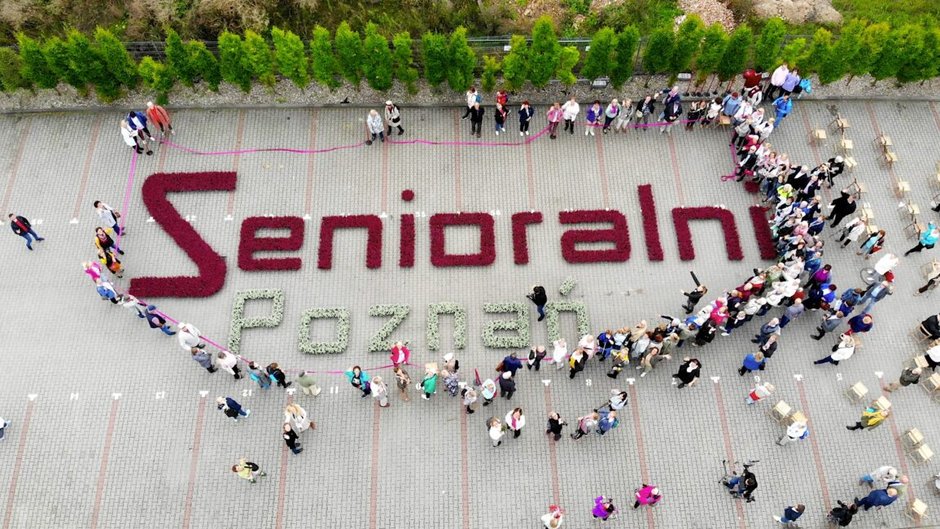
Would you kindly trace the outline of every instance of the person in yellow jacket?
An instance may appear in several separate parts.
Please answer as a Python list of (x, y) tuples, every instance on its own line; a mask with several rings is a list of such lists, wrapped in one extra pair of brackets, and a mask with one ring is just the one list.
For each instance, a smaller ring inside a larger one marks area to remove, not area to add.
[(860, 420), (853, 426), (845, 426), (849, 430), (872, 429), (880, 425), (890, 414), (889, 410), (882, 410), (868, 406), (862, 413)]
[(241, 458), (238, 463), (231, 468), (232, 472), (236, 473), (238, 477), (249, 481), (252, 483), (256, 483), (257, 477), (266, 476), (265, 472), (261, 470), (259, 466), (255, 463), (247, 461), (245, 458)]

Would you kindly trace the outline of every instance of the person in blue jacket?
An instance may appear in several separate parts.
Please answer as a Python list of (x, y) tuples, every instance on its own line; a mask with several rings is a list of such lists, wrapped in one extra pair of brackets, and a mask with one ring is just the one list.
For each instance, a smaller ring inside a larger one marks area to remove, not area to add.
[(352, 386), (362, 391), (361, 397), (364, 398), (371, 394), (371, 390), (369, 382), (370, 376), (358, 366), (353, 366), (344, 372), (344, 374)]
[(747, 373), (758, 370), (763, 370), (766, 365), (766, 361), (762, 352), (759, 351), (754, 353), (749, 353), (744, 359), (741, 367), (738, 371), (740, 376), (744, 376)]
[(887, 506), (895, 502), (898, 496), (897, 490), (891, 488), (886, 489), (878, 489), (871, 492), (865, 497), (860, 500), (855, 498), (855, 505), (863, 508), (866, 512), (872, 507), (880, 507)]
[(940, 238), (940, 229), (932, 222), (930, 222), (925, 230), (921, 234), (917, 245), (904, 253), (904, 257), (910, 254), (910, 253), (919, 252), (926, 248), (927, 249), (932, 249)]
[(788, 94), (784, 94), (784, 95), (776, 99), (773, 103), (775, 114), (775, 128), (779, 128), (782, 123), (783, 119), (787, 117), (792, 111), (792, 102)]

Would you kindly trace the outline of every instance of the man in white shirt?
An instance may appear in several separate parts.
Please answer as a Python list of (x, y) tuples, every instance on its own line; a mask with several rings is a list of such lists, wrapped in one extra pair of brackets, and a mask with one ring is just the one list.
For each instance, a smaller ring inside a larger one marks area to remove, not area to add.
[(118, 221), (120, 215), (107, 204), (100, 201), (95, 201), (94, 206), (103, 226), (111, 228), (116, 234), (121, 235), (123, 234)]
[(574, 95), (561, 107), (563, 113), (563, 117), (565, 121), (564, 130), (572, 134), (574, 133), (574, 123), (580, 111), (580, 107)]

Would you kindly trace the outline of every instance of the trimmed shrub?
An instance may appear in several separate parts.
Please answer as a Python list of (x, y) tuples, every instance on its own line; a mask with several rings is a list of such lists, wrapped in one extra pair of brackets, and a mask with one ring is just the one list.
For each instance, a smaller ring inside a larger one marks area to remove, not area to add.
[(727, 81), (733, 78), (744, 70), (745, 66), (749, 64), (753, 39), (753, 32), (747, 25), (739, 25), (730, 36), (728, 42), (724, 55), (718, 65), (717, 72), (721, 81)]
[(593, 36), (580, 74), (587, 79), (594, 79), (611, 75), (612, 68), (615, 64), (614, 50), (617, 39), (615, 32), (611, 28), (605, 27), (598, 30)]
[(21, 65), (20, 56), (10, 48), (0, 48), (0, 87), (3, 91), (12, 92), (19, 88), (28, 88), (30, 84), (21, 74)]
[(557, 77), (562, 84), (569, 87), (574, 85), (577, 81), (577, 77), (573, 73), (574, 68), (580, 60), (580, 53), (576, 47), (573, 46), (561, 47), (556, 74)]
[(552, 79), (558, 68), (561, 48), (550, 17), (544, 16), (538, 19), (533, 27), (532, 34), (532, 40), (529, 52), (529, 79), (536, 88), (543, 87)]
[(70, 30), (68, 34), (67, 43), (69, 67), (81, 80), (84, 86), (93, 85), (100, 99), (104, 101), (112, 101), (120, 95), (120, 83), (106, 71), (103, 58), (89, 38), (76, 30)]
[(39, 42), (20, 33), (17, 37), (21, 67), (21, 72), (24, 79), (40, 88), (44, 88), (48, 89), (56, 87), (60, 78), (51, 67), (48, 61), (43, 47)]
[(370, 22), (366, 25), (363, 46), (363, 59), (362, 63), (364, 74), (369, 85), (372, 89), (384, 91), (392, 87), (393, 69), (392, 53), (387, 39), (379, 33), (377, 25)]
[(311, 64), (313, 77), (318, 83), (331, 88), (335, 88), (338, 84), (336, 78), (338, 71), (338, 67), (329, 31), (323, 27), (318, 25), (314, 28), (312, 38), (310, 42)]
[(413, 65), (413, 41), (409, 33), (405, 31), (396, 34), (393, 39), (393, 59), (395, 75), (406, 87), (409, 93), (413, 94), (417, 92), (416, 82), (419, 76), (417, 69)]
[(136, 63), (119, 39), (109, 31), (99, 27), (95, 30), (95, 44), (102, 60), (106, 76), (110, 76), (120, 84), (128, 88), (135, 88), (139, 81)]
[(182, 84), (189, 86), (193, 86), (199, 76), (199, 71), (196, 70), (190, 59), (190, 55), (183, 41), (177, 32), (172, 29), (168, 29), (165, 41), (166, 64), (172, 71)]
[(221, 81), (221, 77), (218, 60), (206, 47), (204, 43), (200, 41), (188, 41), (185, 45), (188, 63), (193, 71), (198, 72), (197, 79), (201, 79), (204, 82), (214, 91), (218, 91), (218, 86)]
[(252, 72), (247, 66), (242, 39), (239, 35), (227, 31), (223, 31), (218, 40), (219, 58), (219, 68), (221, 77), (227, 82), (239, 87), (245, 92), (249, 92), (251, 87)]
[(675, 36), (675, 42), (670, 66), (672, 75), (675, 76), (679, 73), (686, 72), (690, 69), (692, 63), (696, 55), (700, 49), (705, 27), (701, 20), (697, 15), (692, 14), (687, 16), (680, 26)]
[(775, 17), (768, 20), (764, 26), (754, 45), (754, 66), (757, 71), (769, 71), (776, 68), (780, 63), (780, 58), (783, 44), (786, 33), (786, 24), (779, 18)]
[(896, 76), (898, 83), (906, 83), (921, 80), (926, 66), (925, 62), (930, 62), (933, 58), (929, 53), (925, 53), (924, 43), (925, 31), (921, 25), (907, 24), (900, 28), (899, 39), (901, 50), (899, 67)]
[(47, 40), (43, 46), (43, 53), (50, 69), (57, 78), (78, 89), (81, 93), (85, 94), (87, 90), (87, 84), (82, 76), (71, 68), (69, 49), (68, 45), (65, 41), (58, 37), (54, 36)]
[(901, 47), (902, 37), (900, 29), (891, 29), (887, 33), (879, 54), (873, 61), (869, 72), (876, 81), (885, 79), (896, 76), (903, 60)]
[(257, 33), (251, 30), (246, 30), (244, 34), (243, 41), (245, 67), (251, 72), (252, 77), (256, 79), (262, 84), (266, 86), (271, 87), (275, 84), (276, 80), (274, 73), (274, 59), (272, 50), (266, 40)]
[(782, 62), (785, 62), (792, 67), (799, 64), (806, 52), (807, 41), (803, 38), (797, 38), (787, 43), (784, 47), (781, 53)]
[(632, 77), (635, 67), (636, 56), (639, 44), (640, 36), (638, 28), (632, 25), (626, 27), (619, 33), (615, 44), (614, 59), (614, 63), (611, 70), (611, 81), (615, 88), (619, 88), (628, 80)]
[(507, 89), (512, 90), (516, 90), (522, 87), (528, 78), (529, 62), (529, 49), (527, 41), (525, 37), (520, 35), (513, 35), (510, 40), (510, 51), (503, 59), (502, 63), (503, 79)]
[(142, 58), (138, 66), (138, 72), (143, 82), (146, 87), (157, 92), (158, 96), (157, 100), (161, 104), (165, 104), (168, 99), (168, 94), (173, 87), (175, 82), (175, 77), (169, 67), (162, 63), (157, 62), (151, 57), (147, 56)]
[(675, 46), (675, 36), (670, 26), (657, 29), (650, 35), (643, 53), (643, 68), (648, 76), (647, 81), (647, 86), (652, 75), (668, 71), (671, 61)]
[(433, 87), (437, 87), (447, 79), (448, 57), (448, 48), (447, 39), (444, 35), (428, 32), (422, 36), (422, 55), (424, 66), (424, 76), (427, 82)]
[(483, 70), (481, 78), (481, 84), (482, 90), (489, 92), (494, 90), (497, 82), (497, 78), (500, 68), (500, 63), (498, 58), (488, 55), (483, 57)]
[(336, 31), (334, 42), (338, 64), (339, 73), (352, 84), (358, 87), (362, 77), (362, 67), (363, 45), (362, 40), (358, 32), (354, 32), (350, 27), (348, 23), (344, 21), (340, 25)]
[(278, 72), (284, 77), (291, 80), (295, 85), (302, 89), (306, 88), (310, 80), (308, 69), (306, 50), (303, 41), (293, 32), (274, 27), (271, 32), (275, 53), (275, 60)]
[[(833, 80), (839, 79), (851, 71), (854, 72), (859, 66), (867, 68), (867, 62), (860, 56), (862, 48), (862, 37), (865, 27), (865, 23), (857, 19), (853, 19), (841, 27), (839, 38), (834, 45), (830, 61), (828, 62), (827, 69), (832, 69)], [(863, 73), (868, 70), (861, 70)], [(857, 75), (855, 72), (850, 75)]]
[(451, 35), (448, 47), (447, 74), (447, 81), (452, 90), (463, 91), (473, 84), (474, 78), (474, 71), (476, 64), (476, 54), (469, 45), (467, 38), (467, 29), (461, 26), (456, 29)]

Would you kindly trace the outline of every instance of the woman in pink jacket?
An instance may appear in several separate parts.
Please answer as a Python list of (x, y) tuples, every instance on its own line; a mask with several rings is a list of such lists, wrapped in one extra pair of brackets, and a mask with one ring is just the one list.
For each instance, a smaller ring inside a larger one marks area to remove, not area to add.
[(657, 486), (651, 485), (643, 484), (641, 488), (637, 489), (635, 493), (635, 502), (633, 508), (636, 509), (641, 505), (652, 506), (659, 502), (662, 496)]

